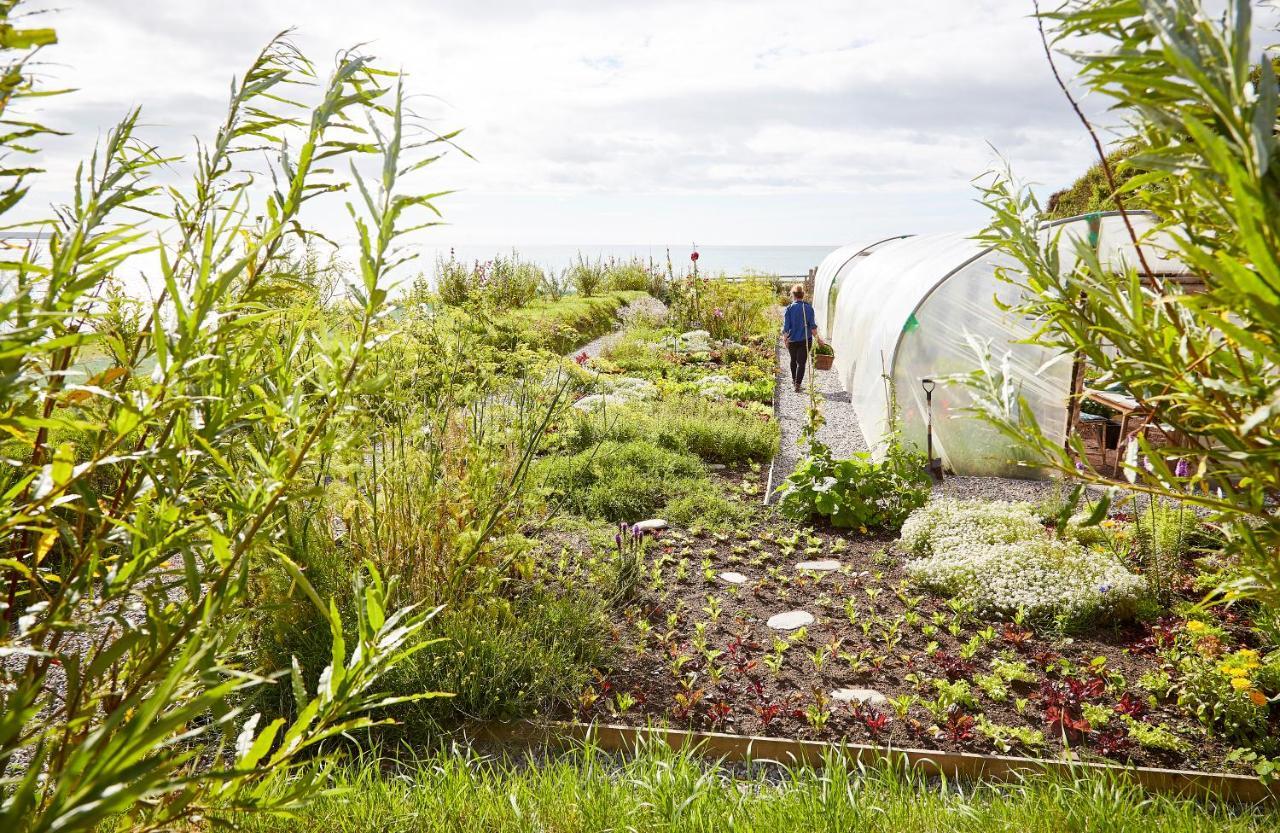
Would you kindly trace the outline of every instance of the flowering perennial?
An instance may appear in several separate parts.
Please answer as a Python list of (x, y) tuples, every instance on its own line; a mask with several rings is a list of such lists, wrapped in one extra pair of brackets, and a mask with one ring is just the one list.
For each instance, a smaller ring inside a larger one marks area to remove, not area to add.
[(916, 582), (938, 593), (965, 598), (979, 611), (1011, 614), (1021, 610), (1033, 617), (1080, 621), (1104, 614), (1114, 617), (1130, 616), (1146, 586), (1140, 577), (1130, 572), (1110, 553), (1083, 547), (1078, 542), (1051, 537), (1025, 504), (943, 500), (934, 502), (912, 514), (904, 524), (901, 545), (922, 556), (907, 563), (907, 574)]
[(944, 551), (958, 544), (989, 545), (1027, 540), (1043, 536), (1045, 531), (1029, 504), (1001, 501), (938, 499), (913, 512), (903, 524), (900, 541), (902, 547), (918, 557)]

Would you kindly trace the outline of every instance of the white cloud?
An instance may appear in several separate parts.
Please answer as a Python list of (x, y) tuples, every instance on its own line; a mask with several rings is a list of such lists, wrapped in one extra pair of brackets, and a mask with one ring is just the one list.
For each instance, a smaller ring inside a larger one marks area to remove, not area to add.
[(992, 162), (991, 144), (1009, 157), (1022, 175), (1053, 185), (1063, 184), (1090, 161), (1089, 146), (1049, 75), (1024, 0), (856, 0), (715, 0), (699, 3), (550, 0), (539, 2), (371, 0), (357, 5), (326, 0), (276, 0), (272, 3), (201, 0), (69, 0), (52, 19), (62, 38), (47, 74), (79, 91), (44, 104), (45, 120), (77, 130), (77, 138), (52, 144), (46, 160), (59, 188), (41, 186), (33, 198), (51, 200), (95, 138), (129, 107), (142, 103), (149, 136), (170, 150), (187, 151), (193, 134), (209, 136), (221, 113), (229, 81), (274, 32), (297, 25), (296, 42), (322, 66), (342, 47), (361, 42), (386, 65), (407, 70), (416, 107), (439, 128), (465, 127), (461, 142), (478, 160), (455, 159), (430, 174), (441, 186), (466, 190), (444, 205), (455, 226), (438, 235), (450, 241), (551, 242), (699, 239), (709, 242), (838, 242), (870, 232), (968, 226), (980, 221), (969, 182)]

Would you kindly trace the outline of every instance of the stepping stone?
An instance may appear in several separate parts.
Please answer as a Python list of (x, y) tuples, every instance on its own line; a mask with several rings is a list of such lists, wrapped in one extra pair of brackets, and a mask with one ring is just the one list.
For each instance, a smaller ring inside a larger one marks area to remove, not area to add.
[(800, 562), (796, 565), (795, 569), (799, 570), (816, 571), (820, 572), (831, 571), (836, 571), (840, 569), (841, 564), (838, 560), (832, 559), (825, 559)]
[(841, 688), (832, 691), (830, 695), (833, 700), (868, 705), (879, 706), (887, 704), (888, 700), (886, 696), (880, 692), (873, 689), (857, 688)]
[(777, 630), (790, 631), (811, 624), (815, 621), (811, 614), (802, 610), (794, 610), (774, 615), (767, 622), (767, 627)]
[(661, 519), (650, 519), (635, 523), (631, 529), (638, 529), (645, 533), (650, 532), (654, 532), (668, 528), (668, 521)]
[(719, 573), (719, 578), (724, 582), (735, 585), (740, 585), (747, 582), (747, 577), (739, 572), (729, 571)]

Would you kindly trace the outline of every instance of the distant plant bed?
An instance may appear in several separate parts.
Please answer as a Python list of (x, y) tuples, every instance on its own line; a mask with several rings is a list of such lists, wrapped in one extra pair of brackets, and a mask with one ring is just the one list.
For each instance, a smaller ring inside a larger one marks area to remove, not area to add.
[(712, 400), (701, 396), (684, 394), (658, 400), (575, 414), (554, 436), (553, 442), (561, 448), (574, 453), (586, 450), (601, 442), (646, 440), (668, 450), (692, 453), (709, 462), (732, 464), (769, 461), (777, 450), (779, 428), (768, 412), (742, 406), (733, 402)]
[(638, 291), (612, 291), (596, 296), (567, 295), (558, 300), (536, 299), (521, 307), (502, 312), (495, 317), (494, 322), (499, 341), (525, 345), (563, 355), (588, 342), (615, 329), (618, 324), (618, 313), (626, 305), (646, 294)]
[(1037, 519), (1030, 504), (960, 501), (941, 499), (914, 512), (903, 525), (901, 545), (921, 557), (906, 564), (907, 574), (918, 584), (945, 596), (963, 598), (982, 613), (1015, 614), (1072, 625), (1131, 618), (1148, 589), (1143, 579), (1129, 571), (1114, 554), (1099, 546), (1087, 547), (1074, 539), (1056, 539)]

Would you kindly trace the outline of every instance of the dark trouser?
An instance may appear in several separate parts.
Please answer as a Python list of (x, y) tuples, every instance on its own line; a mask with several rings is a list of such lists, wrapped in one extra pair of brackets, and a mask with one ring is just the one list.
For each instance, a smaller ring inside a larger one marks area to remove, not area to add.
[(793, 382), (797, 386), (803, 383), (807, 366), (808, 353), (811, 342), (807, 341), (790, 341), (787, 345), (790, 357), (790, 370)]

